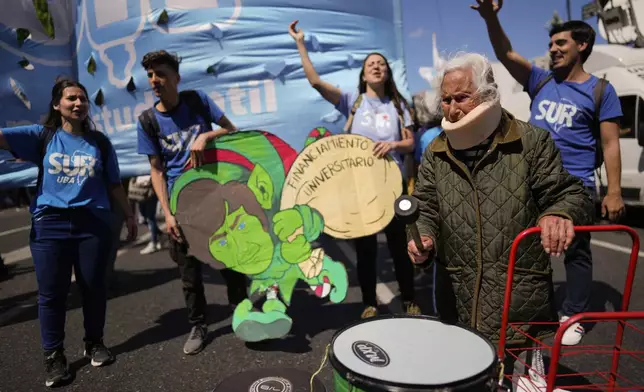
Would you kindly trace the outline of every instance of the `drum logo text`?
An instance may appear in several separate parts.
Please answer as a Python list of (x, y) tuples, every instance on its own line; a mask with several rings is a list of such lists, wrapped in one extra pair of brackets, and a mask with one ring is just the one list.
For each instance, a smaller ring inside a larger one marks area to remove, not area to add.
[(390, 359), (388, 355), (382, 348), (375, 344), (370, 342), (364, 341), (357, 341), (352, 344), (352, 350), (355, 355), (361, 360), (366, 363), (373, 366), (380, 367), (387, 367), (390, 363)]
[(281, 377), (265, 377), (254, 382), (251, 386), (248, 392), (293, 392), (293, 387), (289, 380), (285, 379)]

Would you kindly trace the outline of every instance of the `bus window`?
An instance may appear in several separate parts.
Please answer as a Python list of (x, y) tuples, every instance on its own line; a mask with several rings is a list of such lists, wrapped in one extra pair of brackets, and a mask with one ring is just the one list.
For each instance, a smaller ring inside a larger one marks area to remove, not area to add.
[[(639, 98), (640, 102), (643, 99), (636, 96), (628, 95), (630, 96), (623, 96), (619, 97), (623, 115), (620, 126), (620, 138), (635, 138), (636, 110), (636, 103), (638, 98)], [(642, 103), (640, 103), (640, 113), (644, 110)], [(644, 119), (640, 114), (639, 119)], [(641, 127), (643, 124), (637, 124)]]

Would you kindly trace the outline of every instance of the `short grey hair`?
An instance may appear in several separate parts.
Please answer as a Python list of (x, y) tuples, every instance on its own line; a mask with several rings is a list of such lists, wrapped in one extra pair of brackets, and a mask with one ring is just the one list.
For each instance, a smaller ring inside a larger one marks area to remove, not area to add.
[(438, 106), (440, 106), (441, 98), (441, 88), (445, 75), (456, 70), (471, 70), (473, 78), (473, 82), (476, 89), (476, 93), (482, 102), (492, 102), (501, 100), (498, 87), (495, 81), (492, 67), (486, 56), (477, 53), (459, 52), (447, 61), (440, 69), (436, 78), (434, 87), (439, 93), (437, 94)]

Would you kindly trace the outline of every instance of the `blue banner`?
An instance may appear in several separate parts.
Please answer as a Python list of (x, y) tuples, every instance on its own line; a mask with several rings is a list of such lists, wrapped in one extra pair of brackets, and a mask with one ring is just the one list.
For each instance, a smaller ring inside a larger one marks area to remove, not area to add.
[[(86, 86), (91, 96), (91, 115), (98, 129), (109, 136), (116, 149), (123, 178), (150, 172), (147, 158), (136, 153), (136, 122), (139, 114), (155, 102), (140, 62), (146, 52), (162, 49), (176, 53), (182, 58), (180, 89), (200, 89), (207, 93), (240, 129), (264, 129), (280, 137), (298, 151), (302, 149), (309, 131), (321, 125), (335, 133), (341, 131), (346, 119), (319, 95), (306, 80), (295, 44), (288, 32), (289, 22), (299, 20), (298, 27), (304, 30), (311, 60), (322, 78), (346, 91), (356, 90), (362, 60), (369, 52), (379, 51), (389, 59), (399, 91), (409, 98), (403, 52), (400, 0), (290, 0), (54, 0), (48, 2), (56, 33), (54, 41), (48, 37), (36, 15), (31, 0), (17, 0), (10, 12), (22, 16), (9, 17), (4, 8), (0, 23), (0, 98), (3, 104), (0, 110), (0, 127), (39, 122), (46, 112), (54, 79), (61, 74), (73, 75)], [(30, 164), (12, 162), (10, 156), (4, 151), (0, 157), (0, 188), (33, 185), (37, 170)], [(33, 35), (20, 44), (17, 27), (29, 28)], [(60, 26), (66, 22), (71, 23), (73, 31)], [(95, 102), (100, 95), (103, 99), (100, 105)]]

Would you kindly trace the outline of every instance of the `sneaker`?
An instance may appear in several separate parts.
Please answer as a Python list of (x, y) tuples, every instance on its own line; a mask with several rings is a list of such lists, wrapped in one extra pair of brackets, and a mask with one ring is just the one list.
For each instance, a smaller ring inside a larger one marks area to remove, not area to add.
[(406, 314), (411, 315), (421, 315), (422, 313), (420, 308), (417, 304), (412, 301), (405, 301), (403, 304), (403, 308)]
[(85, 345), (84, 356), (91, 359), (91, 365), (95, 367), (100, 367), (110, 363), (114, 361), (114, 357), (108, 348), (101, 342), (96, 343), (86, 342)]
[(376, 307), (374, 306), (367, 306), (363, 311), (361, 315), (361, 319), (365, 319), (377, 316), (378, 315), (378, 311)]
[(161, 244), (158, 242), (149, 242), (146, 247), (141, 250), (140, 253), (141, 255), (145, 255), (153, 253), (158, 251), (161, 250)]
[(59, 349), (52, 352), (45, 353), (45, 364), (46, 378), (45, 385), (48, 387), (53, 387), (57, 386), (71, 378), (67, 365), (67, 361), (63, 349)]
[[(585, 333), (584, 327), (579, 323), (573, 323), (564, 333), (562, 339), (562, 344), (568, 346), (573, 346), (579, 344), (581, 340)], [(562, 316), (560, 319), (560, 323), (562, 323), (569, 319), (569, 316)]]
[(208, 332), (206, 324), (198, 324), (193, 327), (185, 344), (183, 350), (186, 355), (193, 355), (199, 353), (203, 349), (204, 345), (204, 341)]

